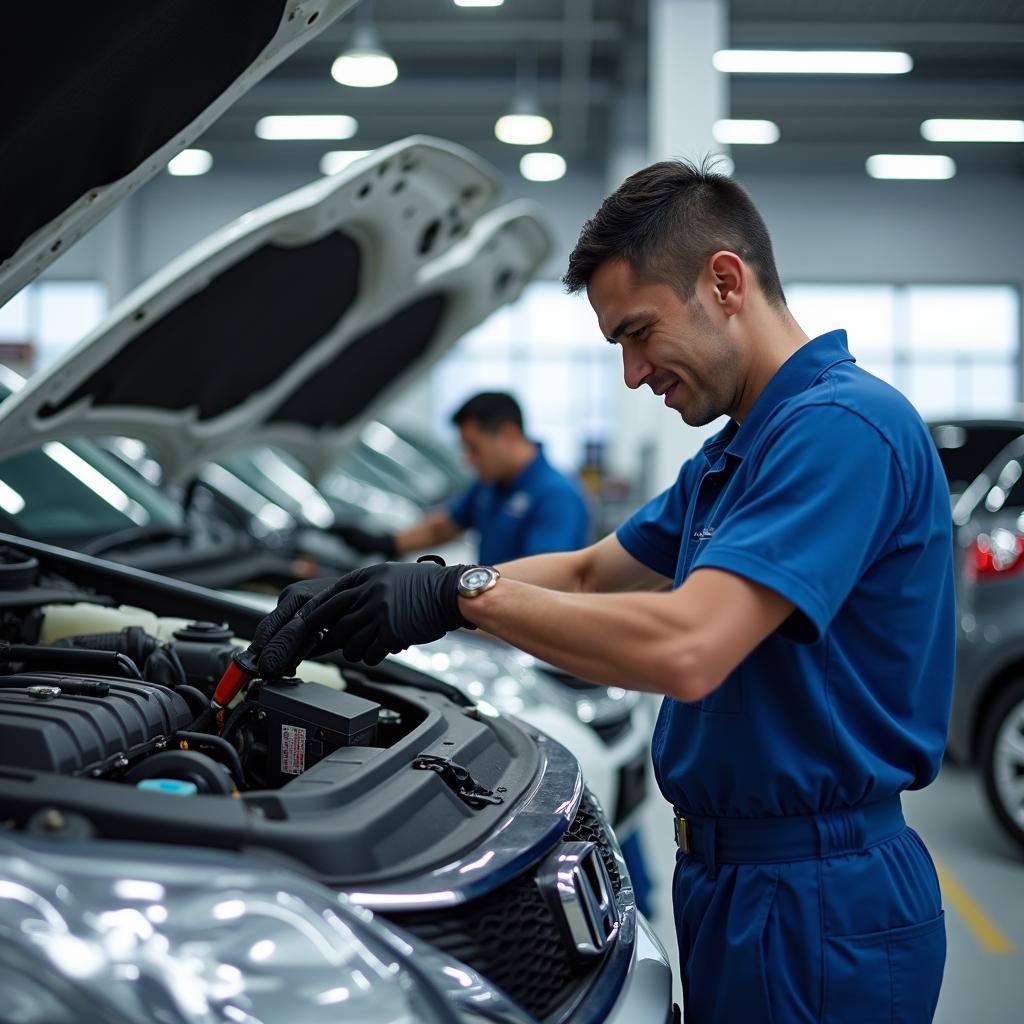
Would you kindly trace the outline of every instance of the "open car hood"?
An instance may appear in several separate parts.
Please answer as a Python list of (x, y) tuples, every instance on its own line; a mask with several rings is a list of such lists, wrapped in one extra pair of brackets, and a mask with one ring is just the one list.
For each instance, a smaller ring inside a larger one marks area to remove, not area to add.
[(519, 202), (482, 214), (496, 192), (496, 175), (460, 146), (415, 136), (382, 148), (335, 175), (318, 180), (238, 219), (187, 251), (126, 297), (88, 337), (0, 406), (0, 456), (71, 437), (114, 435), (136, 437), (152, 447), (169, 482), (188, 481), (205, 462), (235, 449), (272, 443), (294, 454), (315, 474), (322, 471), (368, 418), (393, 394), (501, 304), (515, 299), (551, 251), (550, 234), (531, 205)]
[(0, 176), (8, 200), (0, 226), (0, 306), (23, 287), (130, 193), (156, 174), (260, 79), (355, 4), (355, 0), (249, 0), (245, 3), (210, 4), (204, 0), (109, 0), (100, 4), (63, 5), (47, 17), (59, 21), (59, 32), (40, 20), (40, 10), (32, 4), (16, 6), (4, 11), (3, 30), (11, 52), (0, 68)]

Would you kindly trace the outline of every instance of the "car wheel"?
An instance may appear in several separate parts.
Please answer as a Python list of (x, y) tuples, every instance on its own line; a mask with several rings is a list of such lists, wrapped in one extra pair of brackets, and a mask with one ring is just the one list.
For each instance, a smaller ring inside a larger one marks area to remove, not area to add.
[(982, 724), (979, 746), (979, 764), (983, 775), (986, 793), (997, 818), (1009, 835), (1024, 849), (1024, 677), (1013, 681), (997, 698), (989, 710)]

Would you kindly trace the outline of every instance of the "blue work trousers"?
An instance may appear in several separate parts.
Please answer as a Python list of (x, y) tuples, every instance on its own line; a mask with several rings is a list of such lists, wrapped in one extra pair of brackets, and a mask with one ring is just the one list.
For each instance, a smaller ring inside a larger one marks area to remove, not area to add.
[(917, 834), (909, 826), (894, 837), (859, 852), (781, 863), (710, 864), (678, 852), (673, 882), (674, 913), (680, 953), (685, 1024), (926, 1024), (933, 1019), (944, 969), (946, 938), (938, 881), (930, 856)]

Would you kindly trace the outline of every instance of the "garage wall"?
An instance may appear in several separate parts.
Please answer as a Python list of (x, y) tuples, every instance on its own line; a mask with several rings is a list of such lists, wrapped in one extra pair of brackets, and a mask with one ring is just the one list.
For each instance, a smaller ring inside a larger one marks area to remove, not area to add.
[[(765, 216), (772, 231), (783, 279), (807, 281), (1014, 283), (1024, 291), (1024, 180), (1013, 177), (961, 177), (948, 182), (878, 182), (859, 174), (846, 177), (778, 176), (742, 177)], [(48, 277), (95, 277), (107, 282), (113, 301), (195, 241), (240, 214), (307, 182), (307, 176), (224, 171), (195, 179), (176, 179), (163, 175), (153, 180), (51, 268)], [(620, 387), (616, 421), (622, 426), (610, 450), (613, 467), (632, 476), (641, 462), (650, 463), (649, 489), (670, 484), (680, 461), (694, 452), (707, 432), (692, 431), (646, 394), (632, 394)], [(506, 183), (505, 198), (524, 196), (543, 204), (557, 236), (556, 251), (545, 270), (549, 277), (558, 277), (583, 221), (595, 211), (604, 194), (604, 180), (598, 175), (578, 175), (554, 184), (532, 185), (517, 178)], [(420, 393), (407, 396), (401, 411), (402, 418), (429, 422), (429, 399), (424, 386)]]
[[(974, 283), (1009, 283), (1024, 291), (1024, 179), (1017, 177), (963, 177), (943, 182), (875, 181), (859, 174), (847, 177), (777, 176), (744, 177), (741, 172), (737, 176), (751, 193), (771, 229), (777, 261), (784, 281)], [(618, 419), (623, 431), (612, 453), (617, 466), (627, 472), (637, 465), (644, 441), (654, 439), (649, 489), (653, 492), (672, 483), (681, 461), (698, 449), (710, 430), (696, 431), (682, 425), (677, 417), (647, 396), (622, 392)], [(836, 327), (842, 326), (842, 310), (836, 310)]]

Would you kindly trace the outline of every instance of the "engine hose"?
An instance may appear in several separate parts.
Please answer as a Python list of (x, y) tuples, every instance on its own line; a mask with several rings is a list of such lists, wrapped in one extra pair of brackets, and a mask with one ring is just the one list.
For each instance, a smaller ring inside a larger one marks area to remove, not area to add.
[(161, 641), (146, 632), (141, 626), (129, 626), (117, 632), (86, 634), (63, 638), (52, 645), (56, 647), (120, 652), (130, 658), (139, 666), (143, 666), (148, 659), (161, 645)]
[(192, 724), (200, 718), (208, 707), (209, 703), (208, 698), (197, 688), (187, 684), (178, 684), (172, 688), (183, 697), (189, 705), (194, 717)]
[(251, 701), (246, 701), (233, 710), (225, 725), (221, 734), (221, 738), (230, 743), (235, 735), (238, 731), (245, 720), (249, 718), (255, 709), (256, 705)]
[(0, 643), (0, 663), (18, 663), (42, 670), (77, 671), (87, 674), (116, 675), (138, 680), (142, 680), (142, 674), (135, 662), (119, 651), (95, 650), (32, 645)]
[(223, 756), (223, 761), (228, 768), (238, 788), (244, 789), (244, 770), (237, 750), (229, 743), (219, 736), (190, 731), (179, 731), (174, 735), (175, 740), (182, 741), (200, 750), (205, 746), (208, 751), (213, 750), (220, 752)]

